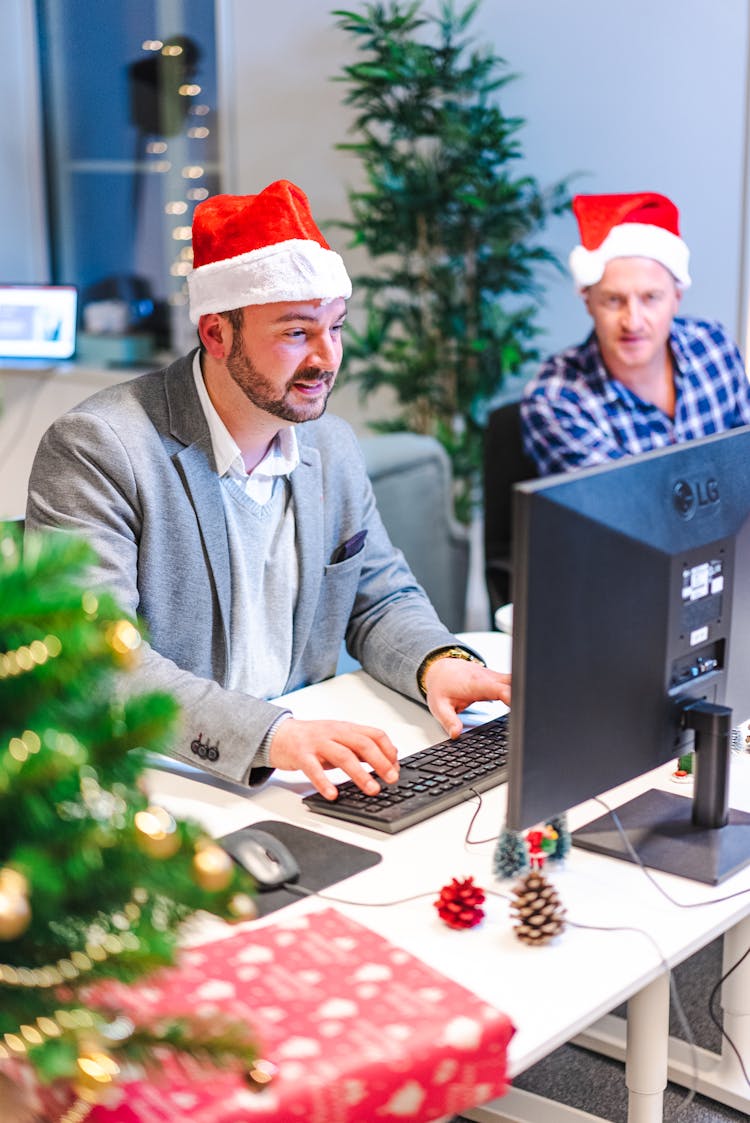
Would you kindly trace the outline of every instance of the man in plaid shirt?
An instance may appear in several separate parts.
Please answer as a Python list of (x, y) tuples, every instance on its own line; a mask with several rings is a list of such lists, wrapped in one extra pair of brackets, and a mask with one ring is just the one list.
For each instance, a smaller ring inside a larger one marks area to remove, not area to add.
[(570, 256), (570, 269), (595, 326), (587, 341), (551, 357), (527, 388), (521, 406), (525, 450), (535, 460), (540, 476), (573, 469), (708, 435), (750, 423), (750, 386), (738, 348), (719, 323), (676, 316), (683, 290), (690, 285), (688, 248), (679, 234), (677, 208), (666, 197), (653, 193), (575, 197), (573, 204), (582, 239)]

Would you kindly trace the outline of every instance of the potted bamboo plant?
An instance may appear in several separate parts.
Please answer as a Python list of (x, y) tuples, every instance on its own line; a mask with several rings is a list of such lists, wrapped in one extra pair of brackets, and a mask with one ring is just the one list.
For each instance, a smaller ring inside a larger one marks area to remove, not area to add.
[(543, 287), (539, 269), (559, 262), (538, 239), (549, 216), (569, 207), (566, 180), (543, 190), (531, 176), (519, 172), (521, 118), (503, 114), (497, 95), (512, 78), (503, 59), (474, 43), (469, 28), (479, 6), (476, 0), (458, 11), (453, 0), (442, 0), (437, 15), (422, 15), (420, 0), (364, 3), (359, 10), (335, 10), (338, 25), (356, 49), (356, 57), (336, 78), (347, 86), (344, 100), (353, 110), (352, 138), (336, 146), (360, 160), (363, 186), (348, 190), (352, 221), (340, 223), (370, 258), (366, 273), (355, 279), (364, 304), (357, 328), (350, 328), (348, 372), (359, 382), (363, 397), (384, 386), (392, 388), (398, 405), (397, 417), (371, 424), (378, 431), (405, 429), (437, 436), (451, 457), (456, 490), (456, 515), (469, 522), (481, 464), (483, 428), (488, 410), (508, 376), (525, 374), (539, 357), (535, 319)]

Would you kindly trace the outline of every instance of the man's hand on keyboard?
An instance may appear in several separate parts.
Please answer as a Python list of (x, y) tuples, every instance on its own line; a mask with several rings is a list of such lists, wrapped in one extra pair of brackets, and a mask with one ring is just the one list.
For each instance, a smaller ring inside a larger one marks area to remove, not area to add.
[(476, 662), (447, 657), (434, 661), (426, 672), (424, 683), (430, 711), (451, 738), (458, 737), (464, 728), (459, 713), (477, 701), (501, 701), (510, 706), (511, 694), (511, 675), (494, 671)]
[(320, 793), (327, 799), (334, 799), (338, 791), (325, 774), (325, 768), (342, 768), (364, 793), (374, 795), (381, 791), (381, 786), (360, 763), (368, 764), (387, 784), (396, 782), (399, 772), (397, 750), (384, 732), (376, 728), (347, 722), (318, 720), (307, 721), (290, 718), (280, 723), (271, 743), (269, 762), (273, 768), (303, 771)]

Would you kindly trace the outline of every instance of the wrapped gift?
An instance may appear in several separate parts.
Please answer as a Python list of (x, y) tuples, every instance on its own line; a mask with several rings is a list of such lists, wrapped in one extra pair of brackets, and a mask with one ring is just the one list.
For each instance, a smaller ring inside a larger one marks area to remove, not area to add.
[(242, 1072), (209, 1070), (167, 1058), (164, 1066), (118, 1088), (117, 1102), (94, 1108), (90, 1123), (281, 1123), (362, 1123), (366, 1121), (431, 1121), (501, 1095), (506, 1087), (506, 1048), (514, 1029), (505, 1015), (379, 935), (330, 908), (254, 930), (248, 926), (230, 936), (183, 951), (179, 965), (136, 987), (108, 986), (108, 996), (140, 1023), (157, 1022), (169, 1015), (240, 1020), (250, 1026), (258, 1042), (259, 1056), (272, 1063), (275, 1075), (261, 1090), (253, 1090)]

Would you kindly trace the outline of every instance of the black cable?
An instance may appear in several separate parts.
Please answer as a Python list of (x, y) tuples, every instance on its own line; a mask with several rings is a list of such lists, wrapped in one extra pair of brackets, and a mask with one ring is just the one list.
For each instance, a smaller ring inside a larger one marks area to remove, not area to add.
[[(645, 937), (655, 950), (662, 968), (668, 976), (670, 996), (675, 1015), (682, 1030), (691, 1056), (691, 1080), (686, 1096), (669, 1118), (679, 1119), (696, 1097), (699, 1072), (696, 1042), (679, 993), (672, 969), (652, 935), (647, 930), (632, 926), (609, 926), (585, 924), (566, 918), (566, 923), (573, 928), (590, 931), (632, 933)], [(655, 879), (633, 847), (616, 813), (600, 798), (596, 799), (611, 816), (629, 854), (653, 886), (676, 908), (690, 908), (727, 901), (750, 891), (742, 890), (710, 901), (683, 903), (674, 899)], [(428, 898), (437, 899), (441, 890), (425, 892), (390, 901), (358, 901), (336, 897), (288, 881), (282, 886), (289, 892), (300, 897), (315, 896), (324, 901), (358, 907), (386, 908)], [(723, 975), (713, 989), (709, 999), (709, 1015), (736, 1055), (746, 1082), (750, 1085), (750, 1079), (738, 1049), (715, 1015), (714, 1005), (719, 989), (750, 953), (749, 947), (741, 958)], [(470, 833), (483, 804), (481, 793), (471, 788), (472, 795), (477, 799), (477, 805), (473, 812), (464, 837), (464, 844), (469, 846), (484, 844), (496, 840), (497, 834), (486, 839), (471, 840)], [(484, 894), (510, 902), (512, 898), (503, 892), (483, 889)]]
[(718, 993), (724, 983), (729, 977), (743, 962), (750, 954), (749, 946), (738, 961), (723, 974), (713, 988), (709, 997), (708, 1012), (712, 1021), (733, 1051), (737, 1059), (745, 1081), (750, 1087), (750, 1078), (742, 1057), (736, 1045), (727, 1032), (715, 1012), (715, 1004)]
[[(686, 1097), (674, 1112), (673, 1117), (678, 1118), (692, 1103), (697, 1093), (697, 1085), (699, 1070), (696, 1042), (681, 1000), (677, 986), (670, 967), (654, 937), (647, 930), (632, 926), (610, 926), (586, 924), (574, 921), (567, 915), (564, 922), (572, 927), (581, 930), (608, 932), (632, 933), (640, 935), (647, 939), (655, 951), (663, 970), (668, 975), (670, 995), (677, 1018), (684, 1033), (691, 1057), (692, 1067), (691, 1080)], [(512, 902), (513, 899), (506, 894), (489, 890), (488, 894)]]
[[(692, 1059), (692, 1082), (685, 1098), (673, 1114), (673, 1118), (678, 1118), (692, 1102), (696, 1094), (696, 1087), (698, 1076), (698, 1066), (695, 1041), (670, 967), (654, 938), (646, 930), (631, 926), (601, 926), (579, 923), (566, 918), (566, 923), (576, 929), (605, 932), (631, 932), (645, 937), (655, 950), (661, 965), (668, 976), (671, 999), (678, 1019), (685, 1035)], [(385, 908), (408, 903), (429, 897), (435, 899), (439, 896), (440, 890), (416, 894), (403, 898), (387, 901), (358, 901), (334, 896), (287, 881), (282, 887), (294, 895), (302, 897), (315, 896), (323, 901), (360, 907)], [(509, 902), (513, 900), (507, 894), (492, 890), (483, 890), (486, 896), (491, 896)]]
[(428, 897), (435, 897), (441, 890), (422, 893), (396, 900), (380, 902), (368, 901), (358, 901), (334, 897), (315, 889), (311, 889), (292, 882), (284, 882), (281, 887), (289, 892), (303, 897), (310, 896), (315, 896), (324, 901), (360, 907), (384, 908), (407, 903)]
[[(688, 909), (725, 902), (750, 893), (750, 889), (739, 890), (721, 897), (715, 897), (708, 901), (688, 902), (681, 902), (672, 897), (668, 892), (656, 879), (652, 873), (645, 865), (632, 844), (615, 810), (609, 807), (603, 799), (597, 796), (596, 800), (609, 813), (621, 839), (633, 862), (639, 867), (653, 887), (670, 903), (677, 908)], [(746, 1069), (738, 1048), (715, 1015), (714, 1006), (717, 994), (723, 983), (750, 953), (750, 946), (735, 964), (721, 977), (709, 996), (708, 1009), (709, 1016), (737, 1057), (745, 1081), (750, 1088), (750, 1077)]]
[(660, 885), (651, 872), (645, 865), (633, 846), (614, 809), (609, 807), (601, 797), (595, 797), (595, 801), (599, 803), (609, 813), (626, 849), (632, 860), (641, 870), (649, 881), (666, 900), (676, 907), (686, 909), (698, 908), (725, 902), (750, 893), (750, 888), (736, 891), (721, 897), (715, 897), (710, 900), (693, 902), (681, 902), (672, 897), (666, 889)]
[[(436, 898), (442, 890), (422, 893), (396, 900), (384, 902), (361, 901), (361, 902), (324, 895), (321, 891), (307, 888), (296, 883), (287, 882), (280, 886), (293, 894), (301, 896), (318, 896), (321, 900), (361, 907), (388, 907), (408, 903), (428, 897)], [(470, 820), (464, 838), (464, 845), (475, 845), (493, 841), (497, 835), (485, 840), (470, 840), (469, 836), (473, 825), (483, 805), (481, 793), (474, 788), (468, 789), (478, 802)]]
[(477, 805), (472, 815), (464, 837), (464, 846), (476, 846), (485, 844), (496, 841), (498, 837), (497, 833), (487, 838), (476, 840), (472, 840), (470, 836), (472, 828), (483, 806), (482, 794), (474, 788), (468, 789), (477, 800)]

